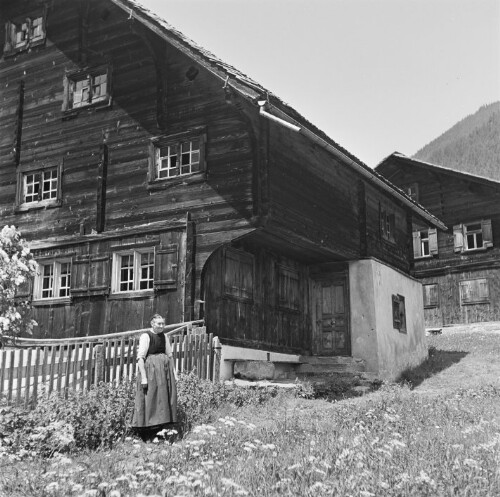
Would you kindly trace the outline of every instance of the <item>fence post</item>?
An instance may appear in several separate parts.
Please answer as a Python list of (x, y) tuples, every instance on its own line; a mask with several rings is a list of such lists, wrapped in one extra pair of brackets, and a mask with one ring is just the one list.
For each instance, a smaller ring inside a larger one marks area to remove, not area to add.
[(105, 365), (105, 348), (103, 344), (99, 344), (94, 347), (95, 359), (95, 363), (94, 384), (98, 385), (100, 382), (104, 381)]
[(218, 337), (214, 337), (213, 342), (213, 347), (214, 361), (213, 368), (214, 366), (213, 377), (213, 381), (217, 383), (220, 379), (221, 352), (222, 347), (220, 341)]

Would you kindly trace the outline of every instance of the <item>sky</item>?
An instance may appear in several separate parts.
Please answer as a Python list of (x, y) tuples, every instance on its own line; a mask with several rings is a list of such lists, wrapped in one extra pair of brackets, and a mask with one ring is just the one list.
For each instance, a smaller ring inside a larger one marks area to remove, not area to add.
[(375, 166), (395, 150), (410, 156), (457, 122), (486, 104), (500, 100), (500, 0), (140, 0), (140, 2), (203, 47), (249, 76), (294, 108), (338, 143), (371, 167)]

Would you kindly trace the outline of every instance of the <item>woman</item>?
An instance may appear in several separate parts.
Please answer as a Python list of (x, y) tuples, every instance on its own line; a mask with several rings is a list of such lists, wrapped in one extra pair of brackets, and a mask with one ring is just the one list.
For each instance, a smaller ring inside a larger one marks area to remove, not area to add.
[(138, 367), (138, 373), (136, 383), (135, 407), (132, 422), (132, 427), (139, 428), (143, 435), (167, 423), (173, 423), (177, 421), (177, 401), (176, 378), (171, 346), (168, 337), (164, 334), (165, 322), (162, 316), (155, 314), (151, 320), (151, 330), (144, 333), (140, 336), (137, 361)]

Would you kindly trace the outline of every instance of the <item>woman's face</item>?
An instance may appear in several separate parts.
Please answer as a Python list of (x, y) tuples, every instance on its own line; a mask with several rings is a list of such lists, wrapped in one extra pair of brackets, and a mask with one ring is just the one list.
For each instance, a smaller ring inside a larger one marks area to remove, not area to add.
[(160, 318), (154, 318), (151, 322), (152, 327), (153, 331), (157, 333), (162, 331), (165, 325), (165, 321), (163, 318), (159, 317)]

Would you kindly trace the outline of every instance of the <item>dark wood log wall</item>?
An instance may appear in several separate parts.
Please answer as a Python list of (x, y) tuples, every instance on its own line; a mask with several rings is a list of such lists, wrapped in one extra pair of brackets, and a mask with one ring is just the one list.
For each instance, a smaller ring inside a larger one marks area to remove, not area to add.
[[(407, 221), (407, 210), (398, 205), (396, 201), (383, 194), (373, 186), (366, 184), (366, 221), (367, 255), (377, 258), (407, 272), (410, 270), (409, 260), (409, 237)], [(385, 210), (394, 215), (394, 240), (388, 240), (383, 237), (381, 230), (381, 213)]]
[[(195, 272), (199, 296), (199, 276), (205, 260), (216, 247), (253, 229), (253, 149), (248, 125), (238, 110), (225, 102), (223, 83), (176, 49), (161, 40), (109, 2), (91, 0), (81, 10), (79, 1), (55, 0), (47, 4), (47, 40), (44, 46), (0, 60), (0, 215), (3, 224), (16, 224), (29, 241), (72, 235), (88, 234), (95, 230), (103, 233), (157, 221), (182, 221), (190, 213), (196, 240)], [(206, 137), (206, 179), (198, 182), (177, 181), (162, 188), (151, 188), (149, 180), (149, 153), (151, 137), (189, 131), (202, 126)], [(112, 68), (112, 106), (104, 109), (84, 109), (70, 118), (63, 113), (63, 80), (67, 72), (107, 64)], [(21, 167), (62, 163), (62, 206), (18, 212), (15, 206), (17, 182), (16, 158), (18, 154)], [(128, 304), (125, 300), (109, 302), (103, 307), (93, 297), (86, 302), (87, 311), (79, 311), (72, 305), (65, 312), (58, 308), (37, 307), (43, 329), (50, 329), (57, 322), (56, 336), (64, 329), (83, 335), (101, 323), (104, 331)], [(20, 14), (29, 15), (39, 11), (36, 2), (11, 2), (4, 4), (2, 21)], [(82, 324), (81, 313), (92, 315), (93, 324)], [(119, 329), (124, 321), (119, 318), (115, 329)], [(69, 253), (62, 247), (57, 256)], [(0, 44), (5, 38), (3, 22)], [(166, 75), (167, 81), (158, 81), (158, 77)], [(194, 292), (188, 305), (192, 310)], [(79, 253), (84, 247), (70, 248)], [(88, 19), (79, 18), (82, 12)]]
[[(398, 161), (383, 170), (396, 185), (406, 187), (414, 183), (418, 184), (419, 202), (435, 215), (444, 221), (448, 228), (448, 232), (438, 231), (438, 254), (430, 258), (414, 260), (413, 274), (425, 284), (439, 284), (439, 306), (425, 309), (426, 326), (495, 320), (500, 320), (500, 186), (494, 183), (442, 172), (438, 170), (416, 167)], [(479, 221), (483, 219), (491, 219), (493, 239), (493, 247), (486, 250), (466, 253), (455, 253), (454, 248), (453, 226), (458, 224)], [(489, 282), (490, 301), (486, 303), (470, 304), (462, 305), (460, 299), (459, 282), (478, 278), (487, 278)], [(425, 227), (417, 222), (413, 229), (422, 229)]]
[[(240, 244), (236, 249), (252, 256), (254, 265), (253, 294), (251, 299), (236, 298), (224, 293), (224, 249), (219, 249), (209, 258), (205, 271), (205, 301), (207, 311), (205, 317), (208, 329), (216, 329), (222, 342), (231, 345), (305, 354), (310, 353), (312, 348), (308, 267), (280, 254), (264, 249), (257, 249)], [(299, 308), (295, 310), (285, 308), (279, 305), (278, 292), (278, 266), (287, 267), (297, 272), (299, 276), (300, 299)]]

